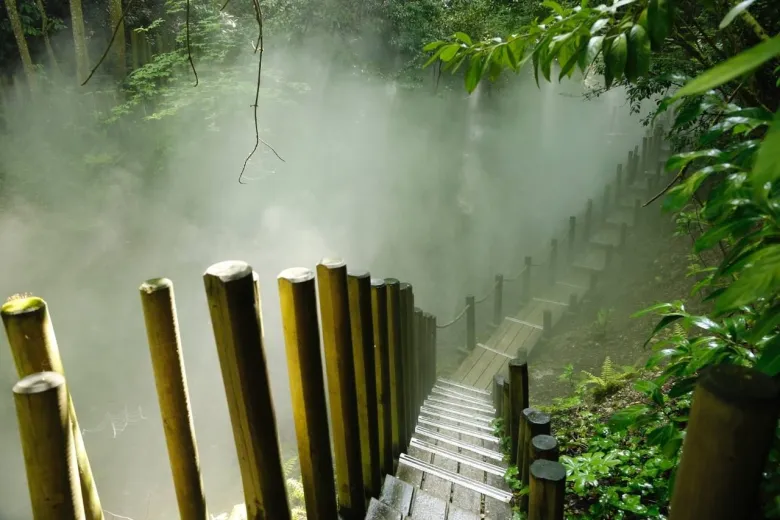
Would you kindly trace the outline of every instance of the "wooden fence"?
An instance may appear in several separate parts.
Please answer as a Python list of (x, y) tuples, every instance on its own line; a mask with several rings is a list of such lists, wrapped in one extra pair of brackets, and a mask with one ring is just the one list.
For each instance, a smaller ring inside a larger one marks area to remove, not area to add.
[[(451, 322), (437, 325), (436, 317), (415, 305), (413, 285), (391, 278), (372, 278), (367, 271), (350, 271), (341, 259), (323, 259), (315, 271), (298, 267), (280, 272), (278, 282), (288, 368), (306, 509), (309, 520), (359, 519), (365, 516), (368, 499), (378, 496), (383, 476), (394, 473), (401, 455), (411, 440), (421, 405), (437, 379), (437, 331), (466, 319), (462, 339), (466, 352), (474, 348), (479, 335), (477, 305), (492, 300), (492, 313), (482, 313), (483, 331), (502, 319), (508, 279), (498, 274), (489, 294), (479, 299), (469, 296), (462, 312)], [(72, 402), (46, 302), (33, 296), (8, 300), (1, 312), (20, 381), (13, 387), (34, 519), (103, 519), (104, 515)], [(774, 382), (748, 368), (724, 366), (708, 370), (698, 381), (672, 503), (672, 520), (741, 518), (755, 506), (758, 484), (777, 422), (777, 387)], [(260, 291), (256, 274), (246, 262), (228, 261), (210, 266), (203, 277), (243, 485), (247, 519), (290, 519), (265, 352)], [(140, 286), (140, 296), (172, 473), (181, 519), (209, 519), (191, 413), (172, 281), (163, 278), (149, 280)], [(562, 520), (566, 473), (559, 461), (549, 415), (529, 407), (527, 358), (511, 360), (507, 378), (495, 378), (493, 398), (511, 439), (510, 460), (518, 465), (521, 480), (530, 486), (530, 493), (520, 502), (531, 520)], [(582, 215), (567, 219), (563, 239), (552, 239), (544, 279), (555, 279), (561, 244), (569, 257), (577, 243), (576, 222), (581, 219), (584, 238), (595, 225), (594, 202), (589, 201)], [(623, 182), (632, 182), (639, 171), (646, 171), (660, 143), (659, 134), (644, 139), (641, 166), (638, 148), (629, 153), (628, 169), (617, 168), (614, 186), (606, 188), (602, 207), (611, 205)], [(533, 260), (528, 256), (519, 275), (519, 302), (528, 301)], [(661, 169), (650, 181), (649, 191), (660, 187)]]

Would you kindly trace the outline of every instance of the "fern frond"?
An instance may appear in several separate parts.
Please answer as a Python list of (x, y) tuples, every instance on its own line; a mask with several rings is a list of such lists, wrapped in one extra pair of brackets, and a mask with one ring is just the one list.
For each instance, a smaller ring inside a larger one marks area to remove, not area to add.
[(609, 356), (606, 356), (601, 369), (601, 379), (607, 382), (614, 380), (617, 373), (614, 368), (613, 364)]

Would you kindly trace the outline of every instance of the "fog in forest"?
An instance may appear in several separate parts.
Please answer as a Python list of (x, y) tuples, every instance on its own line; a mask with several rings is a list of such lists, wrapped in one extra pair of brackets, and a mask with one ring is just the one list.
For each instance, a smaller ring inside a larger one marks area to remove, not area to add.
[[(460, 310), (465, 294), (486, 292), (496, 273), (515, 274), (522, 266), (522, 256), (535, 252), (613, 178), (615, 165), (644, 134), (637, 115), (630, 115), (620, 89), (586, 102), (578, 79), (537, 87), (529, 70), (468, 96), (459, 84), (434, 90), (433, 79), (414, 90), (326, 61), (323, 52), (308, 54), (268, 45), (258, 117), (261, 136), (283, 157), (284, 163), (262, 144), (238, 183), (240, 169), (255, 140), (251, 107), (257, 58), (248, 52), (239, 69), (242, 85), (220, 83), (220, 70), (200, 69), (200, 84), (177, 115), (132, 125), (96, 123), (91, 106), (94, 87), (49, 89), (33, 102), (19, 100), (6, 109), (7, 133), (0, 143), (2, 190), (0, 220), (0, 297), (28, 291), (47, 300), (104, 509), (138, 520), (175, 517), (175, 504), (137, 287), (146, 279), (163, 276), (173, 279), (195, 424), (210, 510), (214, 515), (243, 500), (224, 393), (201, 276), (209, 264), (228, 259), (247, 260), (260, 275), (266, 347), (281, 444), (287, 456), (296, 453), (275, 275), (289, 266), (314, 267), (322, 257), (343, 257), (350, 267), (369, 269), (376, 277), (394, 277), (413, 283), (417, 304), (446, 321)], [(0, 520), (29, 519), (29, 504), (11, 390), (16, 378), (4, 333), (0, 340), (0, 414)]]

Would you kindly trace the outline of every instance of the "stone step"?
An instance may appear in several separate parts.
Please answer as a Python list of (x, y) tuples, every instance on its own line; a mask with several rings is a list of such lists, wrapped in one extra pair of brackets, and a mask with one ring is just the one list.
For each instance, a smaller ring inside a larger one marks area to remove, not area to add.
[(488, 416), (495, 417), (495, 410), (492, 406), (482, 405), (471, 405), (451, 400), (432, 394), (427, 398), (425, 399), (424, 404), (430, 403), (441, 406), (452, 407), (453, 409), (465, 412), (482, 414), (484, 416)]
[(459, 486), (469, 489), (487, 497), (490, 497), (504, 503), (509, 503), (513, 497), (512, 493), (489, 485), (482, 482), (448, 470), (443, 469), (434, 465), (403, 453), (399, 457), (399, 464), (404, 464), (425, 473), (439, 477)]
[(444, 378), (440, 378), (436, 381), (439, 386), (452, 387), (470, 392), (479, 396), (484, 396), (489, 398), (491, 394), (488, 391), (469, 386)]
[(387, 475), (384, 482), (379, 499), (372, 498), (368, 509), (367, 520), (480, 520), (480, 513), (463, 510), (444, 500), (423, 491), (418, 488), (391, 475)]
[(479, 405), (494, 406), (491, 397), (469, 395), (465, 393), (449, 389), (439, 385), (435, 385), (432, 389), (432, 394), (437, 394), (442, 396), (472, 404)]
[(444, 434), (419, 425), (415, 427), (415, 435), (424, 437), (467, 451), (476, 455), (488, 458), (495, 462), (502, 462), (504, 458), (503, 454), (496, 450), (474, 445), (449, 435)]
[(478, 421), (487, 425), (491, 424), (495, 417), (487, 415), (479, 415), (472, 411), (458, 410), (453, 409), (445, 404), (438, 404), (435, 402), (428, 401), (424, 401), (424, 406), (430, 409), (441, 413), (445, 413), (451, 416), (461, 417), (467, 420)]
[(474, 430), (470, 428), (445, 424), (437, 420), (432, 420), (422, 416), (418, 417), (418, 424), (423, 425), (431, 429), (437, 428), (441, 431), (450, 432), (454, 434), (465, 435), (498, 445), (500, 441), (500, 439), (494, 435)]
[(425, 406), (420, 407), (421, 414), (424, 414), (430, 418), (438, 420), (442, 420), (456, 423), (461, 426), (468, 427), (478, 431), (491, 433), (495, 430), (490, 424), (484, 421), (480, 422), (472, 421), (461, 416), (455, 416), (443, 411), (435, 410)]
[(428, 442), (418, 438), (413, 437), (409, 446), (437, 455), (444, 457), (494, 475), (500, 477), (504, 477), (507, 468), (501, 466), (462, 454)]

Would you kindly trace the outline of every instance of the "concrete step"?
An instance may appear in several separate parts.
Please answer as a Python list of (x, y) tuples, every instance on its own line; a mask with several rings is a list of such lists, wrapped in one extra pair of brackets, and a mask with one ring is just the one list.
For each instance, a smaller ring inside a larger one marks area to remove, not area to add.
[(442, 411), (432, 409), (423, 405), (420, 409), (421, 415), (424, 414), (428, 418), (432, 420), (445, 421), (448, 423), (456, 423), (455, 426), (460, 426), (469, 428), (486, 433), (492, 433), (495, 429), (487, 422), (472, 421), (461, 416), (455, 416)]
[(431, 393), (436, 394), (456, 400), (462, 401), (466, 403), (478, 405), (486, 405), (492, 407), (493, 403), (491, 398), (486, 396), (469, 394), (441, 386), (442, 385), (434, 385)]
[(443, 378), (439, 378), (437, 381), (438, 386), (451, 387), (455, 389), (464, 390), (473, 394), (489, 398), (491, 394), (487, 391), (462, 384), (448, 379)]
[(480, 520), (480, 513), (463, 510), (448, 502), (423, 491), (418, 488), (395, 477), (387, 475), (384, 482), (379, 499), (371, 499), (366, 520)]
[(475, 430), (469, 427), (459, 426), (443, 423), (442, 421), (430, 419), (421, 415), (418, 419), (418, 424), (431, 429), (437, 429), (441, 432), (445, 432), (453, 434), (466, 435), (487, 442), (491, 442), (497, 446), (501, 440), (494, 435)]
[(506, 468), (502, 466), (488, 462), (483, 461), (482, 457), (477, 458), (453, 451), (418, 438), (413, 437), (410, 443), (410, 446), (433, 454), (438, 455), (485, 472), (490, 473), (499, 477), (504, 477), (506, 472)]
[(415, 435), (412, 439), (417, 438), (430, 439), (438, 442), (440, 445), (443, 444), (464, 450), (471, 454), (489, 459), (494, 463), (502, 463), (505, 456), (497, 450), (474, 445), (442, 432), (438, 432), (430, 428), (418, 424), (415, 428)]
[(431, 394), (428, 398), (425, 399), (424, 404), (432, 403), (433, 404), (446, 407), (463, 412), (474, 413), (480, 414), (484, 416), (495, 417), (495, 409), (490, 405), (478, 405), (468, 404), (439, 396), (435, 394)]
[(427, 474), (433, 475), (453, 483), (454, 484), (469, 489), (487, 497), (490, 497), (504, 503), (509, 503), (513, 497), (512, 493), (495, 487), (457, 473), (439, 467), (403, 453), (399, 457), (399, 464), (404, 464)]
[(460, 410), (454, 409), (446, 404), (425, 400), (423, 406), (440, 413), (445, 413), (453, 417), (461, 417), (470, 421), (477, 421), (486, 425), (490, 425), (495, 418), (493, 415), (481, 415), (469, 410)]

